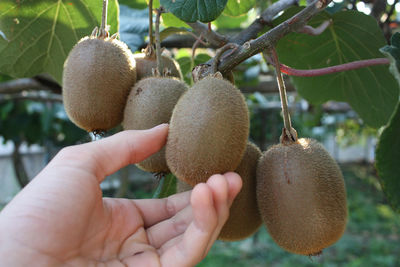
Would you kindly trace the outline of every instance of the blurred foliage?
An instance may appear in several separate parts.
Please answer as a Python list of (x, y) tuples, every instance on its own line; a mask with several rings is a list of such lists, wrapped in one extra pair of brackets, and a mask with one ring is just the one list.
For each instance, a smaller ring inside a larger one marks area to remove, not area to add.
[(4, 137), (4, 142), (11, 141), (18, 143), (26, 141), (29, 145), (38, 144), (44, 145), (48, 141), (52, 142), (55, 146), (61, 147), (74, 144), (80, 141), (86, 141), (90, 140), (88, 134), (73, 124), (68, 118), (61, 103), (43, 103), (26, 100), (0, 100), (0, 136)]

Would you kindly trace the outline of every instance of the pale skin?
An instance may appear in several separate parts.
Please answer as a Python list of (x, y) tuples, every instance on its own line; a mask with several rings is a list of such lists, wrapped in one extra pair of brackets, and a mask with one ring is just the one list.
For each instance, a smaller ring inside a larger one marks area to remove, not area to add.
[(161, 125), (149, 130), (139, 131), (125, 131), (108, 138), (86, 144), (69, 147), (62, 150), (0, 213), (0, 266), (164, 266), (193, 266), (202, 260), (207, 254), (218, 235), (229, 214), (229, 207), (242, 186), (240, 177), (235, 173), (211, 176), (206, 183), (197, 184), (192, 191), (174, 195), (164, 199), (146, 199), (140, 200), (103, 198), (99, 184), (110, 174), (127, 165), (139, 162), (157, 151), (165, 144), (169, 125)]

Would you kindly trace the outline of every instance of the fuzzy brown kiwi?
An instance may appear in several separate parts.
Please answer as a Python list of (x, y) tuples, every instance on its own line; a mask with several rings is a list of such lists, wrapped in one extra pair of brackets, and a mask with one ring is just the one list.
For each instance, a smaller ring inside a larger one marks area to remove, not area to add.
[(79, 127), (89, 132), (96, 131), (104, 131), (116, 126), (122, 121), (124, 108), (130, 89), (136, 81), (136, 64), (132, 54), (127, 45), (120, 41), (113, 38), (84, 37), (75, 45), (69, 54), (64, 65), (63, 78), (63, 90), (62, 90), (64, 105), (69, 118)]
[(343, 177), (337, 164), (321, 144), (312, 139), (301, 138), (296, 141), (275, 145), (263, 154), (259, 162), (257, 170), (257, 199), (260, 212), (270, 234), (279, 246), (292, 253), (307, 255), (314, 255), (336, 242), (341, 236), (345, 229), (347, 218), (346, 192)]
[(261, 226), (262, 222), (261, 216), (258, 210), (256, 195), (256, 174), (258, 161), (262, 154), (259, 148), (255, 145), (249, 142), (248, 141), (245, 153), (241, 162), (235, 172), (241, 176), (242, 180), (242, 188), (241, 190), (231, 205), (229, 217), (227, 221), (220, 232), (218, 239), (226, 241), (234, 241), (243, 239), (253, 234)]
[(213, 174), (234, 171), (239, 164), (245, 151), (249, 129), (249, 116), (247, 106), (241, 92), (228, 81), (213, 76), (209, 76), (194, 84), (180, 99), (175, 107), (171, 118), (166, 149), (166, 157), (168, 166), (173, 174), (178, 178), (193, 186), (197, 183), (204, 182)]
[[(138, 130), (147, 129), (163, 123), (168, 123), (171, 117), (173, 109), (180, 97), (188, 88), (184, 82), (172, 77), (148, 77), (137, 82), (130, 92), (125, 108), (123, 121), (122, 125), (125, 130), (132, 129)], [(165, 147), (158, 152), (136, 165), (147, 172), (169, 172), (169, 171), (165, 158)]]
[[(134, 57), (136, 61), (137, 71), (137, 79), (139, 80), (148, 77), (153, 76), (153, 68), (156, 69), (157, 67), (157, 63), (156, 58), (152, 56), (148, 56), (147, 57), (145, 53), (137, 53), (139, 54), (134, 54)], [(169, 76), (175, 77), (182, 80), (182, 74), (178, 63), (172, 58), (168, 56), (164, 55), (161, 56), (162, 67), (170, 70), (170, 74)]]

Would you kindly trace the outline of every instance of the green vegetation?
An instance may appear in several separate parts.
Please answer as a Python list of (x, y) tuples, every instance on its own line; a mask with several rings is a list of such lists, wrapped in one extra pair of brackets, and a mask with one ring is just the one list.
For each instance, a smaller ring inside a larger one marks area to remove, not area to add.
[(226, 266), (235, 267), (250, 266), (254, 267), (263, 266), (377, 266), (400, 266), (400, 259), (398, 254), (400, 250), (400, 215), (395, 213), (386, 201), (372, 167), (368, 165), (347, 165), (341, 166), (345, 179), (348, 197), (349, 219), (346, 232), (336, 244), (324, 250), (322, 255), (315, 257), (309, 257), (291, 254), (279, 248), (268, 234), (264, 226), (252, 237), (243, 241), (235, 242), (225, 242), (217, 241), (208, 255), (197, 267)]

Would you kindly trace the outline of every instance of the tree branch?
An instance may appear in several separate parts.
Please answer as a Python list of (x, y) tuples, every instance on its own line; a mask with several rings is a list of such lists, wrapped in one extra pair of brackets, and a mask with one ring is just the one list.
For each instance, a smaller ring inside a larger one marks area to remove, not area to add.
[(214, 47), (218, 48), (229, 42), (228, 38), (214, 31), (209, 30), (207, 25), (200, 22), (195, 22), (193, 23), (186, 23), (191, 27), (192, 27), (195, 32), (199, 35), (201, 35), (209, 42), (212, 47)]
[(22, 78), (20, 79), (12, 80), (1, 83), (0, 84), (0, 94), (8, 94), (19, 93), (22, 91), (26, 90), (39, 89), (43, 89), (43, 87), (39, 82), (32, 78)]
[[(316, 14), (324, 9), (332, 0), (317, 0), (292, 17), (256, 39), (246, 42), (228, 57), (223, 58), (218, 65), (218, 70), (224, 74), (231, 70), (245, 60), (250, 57), (272, 47), (283, 37), (289, 33), (296, 31), (305, 26), (308, 21)], [(213, 58), (204, 65), (198, 66), (202, 68), (192, 71), (200, 74), (199, 78), (204, 77), (212, 73), (212, 66)]]
[(40, 102), (58, 102), (62, 103), (63, 102), (62, 97), (61, 95), (55, 94), (46, 94), (46, 95), (30, 92), (29, 93), (17, 94), (10, 94), (0, 95), (0, 101), (9, 100), (28, 100)]
[(30, 90), (36, 90), (34, 91), (43, 90), (51, 91), (57, 94), (61, 94), (61, 87), (55, 82), (51, 80), (44, 76), (39, 75), (32, 78), (24, 78), (12, 80), (0, 83), (0, 94), (10, 94), (19, 93), (23, 91)]
[(257, 35), (266, 25), (270, 25), (274, 17), (280, 12), (286, 9), (291, 6), (298, 4), (298, 0), (281, 0), (274, 3), (266, 9), (263, 12), (260, 17), (253, 22), (248, 28), (242, 31), (230, 41), (238, 44), (242, 44), (251, 39), (256, 39)]

